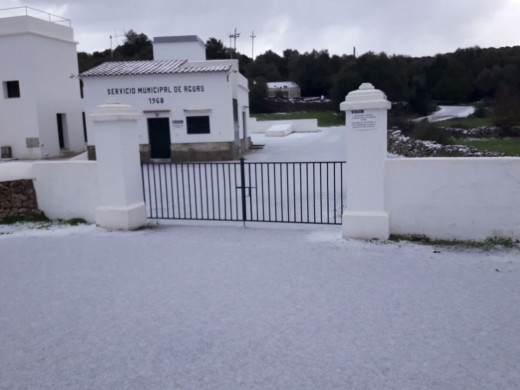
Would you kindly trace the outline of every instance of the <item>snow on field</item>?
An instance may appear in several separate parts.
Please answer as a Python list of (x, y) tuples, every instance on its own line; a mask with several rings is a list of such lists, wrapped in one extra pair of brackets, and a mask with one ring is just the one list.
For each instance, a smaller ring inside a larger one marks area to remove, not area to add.
[(471, 106), (439, 106), (439, 110), (427, 117), (430, 122), (435, 122), (449, 119), (454, 118), (461, 118), (469, 116), (475, 112), (475, 107)]
[(519, 251), (439, 248), (408, 243), (385, 243), (343, 240), (337, 227), (307, 227), (276, 225), (192, 224), (161, 223), (136, 232), (109, 232), (93, 226), (40, 228), (23, 225), (4, 227), (0, 232), (0, 389), (423, 389), (520, 389), (520, 260)]

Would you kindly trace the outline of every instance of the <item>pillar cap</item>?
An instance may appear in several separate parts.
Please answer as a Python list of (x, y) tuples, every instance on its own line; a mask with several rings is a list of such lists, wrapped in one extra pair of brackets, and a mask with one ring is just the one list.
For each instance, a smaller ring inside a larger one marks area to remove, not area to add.
[(340, 111), (367, 109), (385, 109), (387, 110), (391, 108), (391, 103), (387, 99), (385, 94), (381, 91), (377, 89), (370, 83), (364, 83), (356, 90), (349, 92), (345, 99), (345, 101), (340, 104)]
[(131, 105), (123, 104), (117, 100), (109, 100), (108, 102), (102, 105), (97, 106), (89, 116), (90, 119), (95, 122), (114, 121), (137, 121), (140, 115)]

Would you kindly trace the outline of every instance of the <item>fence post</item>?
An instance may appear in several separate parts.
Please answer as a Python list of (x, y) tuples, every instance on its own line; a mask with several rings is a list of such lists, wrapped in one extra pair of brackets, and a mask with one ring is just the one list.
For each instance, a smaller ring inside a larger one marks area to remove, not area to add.
[(387, 154), (387, 111), (391, 106), (384, 93), (369, 83), (363, 83), (358, 90), (351, 91), (340, 105), (340, 109), (346, 112), (346, 195), (347, 207), (342, 216), (342, 234), (344, 238), (377, 239), (389, 239), (389, 216), (385, 209), (385, 162)]
[(242, 211), (242, 215), (243, 225), (245, 228), (245, 224), (247, 219), (246, 212), (247, 214), (246, 199), (246, 193), (245, 172), (245, 160), (242, 156), (240, 159), (240, 166), (241, 188), (241, 193)]
[(95, 140), (99, 189), (99, 200), (95, 218), (98, 225), (105, 228), (126, 230), (138, 228), (147, 224), (145, 205), (143, 198), (142, 180), (139, 156), (139, 147), (137, 121), (140, 115), (130, 106), (116, 102), (110, 102), (96, 107), (89, 117), (95, 133)]

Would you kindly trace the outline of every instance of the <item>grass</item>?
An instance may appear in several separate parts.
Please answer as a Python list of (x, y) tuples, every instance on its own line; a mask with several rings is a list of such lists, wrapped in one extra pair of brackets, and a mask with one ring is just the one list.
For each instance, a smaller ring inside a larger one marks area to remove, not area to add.
[(279, 113), (273, 114), (251, 114), (251, 116), (256, 118), (260, 121), (275, 120), (302, 119), (318, 119), (318, 126), (322, 127), (341, 126), (345, 126), (345, 118), (343, 113), (338, 113), (331, 111), (312, 111), (310, 112)]
[(0, 225), (11, 225), (19, 223), (35, 223), (38, 229), (45, 229), (49, 228), (52, 224), (61, 225), (65, 225), (76, 226), (82, 224), (87, 224), (86, 220), (79, 218), (74, 218), (67, 220), (63, 220), (59, 219), (55, 220), (51, 220), (42, 214), (41, 216), (36, 216), (32, 218), (11, 217), (7, 217), (1, 220), (0, 221)]
[(460, 139), (456, 140), (456, 144), (474, 147), (481, 150), (486, 150), (490, 151), (501, 152), (509, 156), (520, 156), (520, 138), (504, 138), (500, 139), (474, 139), (468, 140)]
[(47, 223), (51, 221), (46, 216), (42, 214), (43, 215), (36, 216), (29, 218), (24, 218), (17, 216), (8, 216), (0, 220), (0, 224), (8, 225), (12, 225), (17, 223), (30, 222), (42, 222)]
[(440, 247), (451, 247), (457, 249), (463, 249), (474, 248), (488, 251), (499, 248), (510, 249), (520, 249), (519, 242), (510, 238), (496, 237), (492, 237), (488, 238), (483, 241), (471, 241), (449, 240), (434, 240), (422, 235), (391, 235), (389, 239), (391, 241), (397, 242), (404, 241), (413, 242), (425, 245)]
[(446, 127), (450, 127), (468, 129), (480, 127), (491, 126), (493, 125), (491, 118), (486, 118), (470, 117), (472, 116), (464, 118), (455, 118), (447, 120), (436, 122), (434, 123), (437, 125)]

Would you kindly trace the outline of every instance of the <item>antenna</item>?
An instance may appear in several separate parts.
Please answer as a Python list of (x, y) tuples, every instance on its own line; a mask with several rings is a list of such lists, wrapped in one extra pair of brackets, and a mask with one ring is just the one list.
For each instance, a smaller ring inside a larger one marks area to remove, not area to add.
[(236, 52), (236, 37), (237, 39), (240, 35), (240, 33), (237, 33), (237, 28), (234, 29), (234, 34), (230, 34), (230, 45), (231, 43), (231, 39), (235, 40), (234, 41), (233, 49), (231, 53), (231, 58), (233, 58), (233, 53)]
[(250, 38), (252, 39), (252, 60), (254, 60), (254, 40), (256, 37), (255, 33), (254, 35), (254, 31), (253, 29), (251, 36), (250, 34)]
[(117, 39), (119, 37), (124, 37), (125, 35), (125, 33), (121, 34), (123, 35), (116, 35), (118, 34), (112, 35), (110, 35), (110, 45), (111, 57), (113, 57), (113, 50), (112, 39), (115, 38)]

